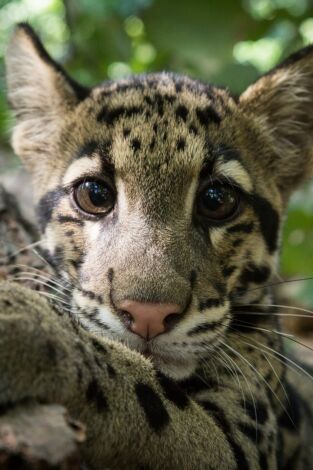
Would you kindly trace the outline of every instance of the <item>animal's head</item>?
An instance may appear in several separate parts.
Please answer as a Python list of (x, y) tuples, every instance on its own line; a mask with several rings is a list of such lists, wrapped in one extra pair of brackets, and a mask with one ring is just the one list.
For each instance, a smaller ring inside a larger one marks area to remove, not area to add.
[(227, 91), (186, 78), (165, 73), (134, 77), (116, 82), (106, 82), (89, 90), (76, 84), (48, 55), (31, 29), (21, 24), (13, 36), (7, 52), (8, 98), (17, 118), (13, 133), (13, 147), (33, 176), (33, 185), (39, 220), (49, 256), (57, 268), (59, 275), (71, 284), (71, 309), (90, 330), (124, 342), (133, 348), (151, 354), (156, 364), (173, 376), (186, 375), (201, 357), (216, 345), (227, 329), (236, 303), (258, 302), (266, 293), (265, 287), (276, 268), (281, 220), (291, 192), (313, 172), (312, 142), (313, 136), (313, 48), (304, 49), (251, 86), (236, 100)]

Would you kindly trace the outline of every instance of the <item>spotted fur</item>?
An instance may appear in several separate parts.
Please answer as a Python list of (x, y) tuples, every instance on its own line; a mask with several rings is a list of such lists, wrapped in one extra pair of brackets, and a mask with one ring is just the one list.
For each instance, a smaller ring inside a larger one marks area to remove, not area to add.
[[(33, 176), (35, 200), (47, 256), (65, 287), (64, 296), (72, 314), (89, 333), (73, 330), (73, 324), (55, 326), (55, 362), (58, 368), (58, 327), (69, 346), (68, 377), (74, 376), (78, 367), (70, 352), (78, 349), (83, 366), (72, 383), (80, 382), (79, 396), (45, 391), (45, 381), (42, 390), (49, 398), (66, 404), (73, 414), (89, 423), (91, 449), (85, 453), (91, 465), (99, 469), (108, 464), (114, 468), (139, 468), (263, 469), (308, 469), (312, 447), (304, 438), (312, 421), (306, 402), (288, 377), (277, 317), (273, 311), (270, 285), (277, 270), (281, 226), (290, 194), (313, 173), (312, 137), (313, 67), (313, 48), (308, 46), (252, 85), (237, 100), (226, 90), (170, 73), (149, 74), (102, 84), (88, 90), (77, 84), (50, 58), (28, 25), (20, 25), (13, 36), (7, 54), (7, 79), (9, 100), (16, 116), (12, 145)], [(127, 329), (117, 306), (123, 299), (180, 305), (182, 312), (171, 324), (167, 332), (147, 342)], [(226, 181), (241, 194), (240, 210), (227, 222), (213, 225), (196, 213), (196, 202), (201, 184), (213, 178)], [(73, 189), (78, 180), (91, 177), (110, 180), (118, 195), (114, 209), (106, 217), (85, 216), (73, 202)], [(33, 393), (26, 376), (25, 393)], [(107, 360), (108, 347), (114, 351)]]

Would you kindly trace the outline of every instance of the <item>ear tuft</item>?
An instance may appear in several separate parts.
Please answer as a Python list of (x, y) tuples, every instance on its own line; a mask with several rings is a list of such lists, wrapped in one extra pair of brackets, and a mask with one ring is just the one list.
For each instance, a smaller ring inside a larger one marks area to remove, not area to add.
[(276, 178), (278, 186), (287, 196), (300, 184), (305, 180), (313, 176), (313, 46), (309, 46), (294, 54), (247, 89), (240, 97), (240, 106), (268, 143), (271, 150), (265, 155), (264, 162), (272, 177)]
[(6, 71), (8, 99), (17, 121), (13, 133), (13, 147), (17, 154), (23, 158), (31, 169), (34, 159), (38, 160), (38, 152), (42, 152), (44, 148), (49, 152), (49, 141), (57, 137), (58, 124), (68, 112), (75, 107), (77, 103), (88, 95), (88, 90), (75, 82), (68, 76), (61, 66), (50, 57), (32, 28), (27, 24), (21, 23), (16, 28), (8, 45), (6, 56)]

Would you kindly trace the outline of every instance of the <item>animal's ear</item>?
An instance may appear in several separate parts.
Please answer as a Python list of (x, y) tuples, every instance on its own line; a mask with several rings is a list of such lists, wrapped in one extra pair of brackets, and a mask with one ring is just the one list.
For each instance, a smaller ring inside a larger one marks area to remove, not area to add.
[(261, 133), (265, 145), (260, 156), (261, 162), (276, 180), (278, 186), (286, 198), (305, 180), (313, 176), (313, 46), (308, 46), (291, 56), (280, 65), (259, 79), (256, 83), (252, 85), (241, 95), (239, 105), (254, 125), (255, 129)]
[(37, 36), (28, 24), (20, 24), (16, 27), (8, 46), (6, 56), (6, 67), (7, 89), (9, 103), (16, 117), (16, 122), (13, 132), (12, 144), (15, 151), (24, 161), (29, 170), (37, 170), (36, 165), (41, 163), (43, 159), (54, 151), (54, 143), (58, 136), (62, 122), (67, 113), (82, 99), (87, 95), (87, 90), (72, 80), (65, 72), (48, 54)]

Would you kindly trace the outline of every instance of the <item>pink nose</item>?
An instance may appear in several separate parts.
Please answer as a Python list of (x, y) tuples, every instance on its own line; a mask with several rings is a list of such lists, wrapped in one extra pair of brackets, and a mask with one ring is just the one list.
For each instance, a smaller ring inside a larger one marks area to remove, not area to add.
[(174, 304), (140, 302), (131, 300), (123, 300), (117, 307), (125, 313), (126, 312), (130, 317), (131, 322), (127, 325), (131, 331), (145, 339), (150, 339), (160, 334), (165, 332), (168, 326), (164, 321), (170, 317), (168, 316), (175, 316), (181, 312), (181, 306)]

